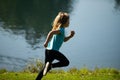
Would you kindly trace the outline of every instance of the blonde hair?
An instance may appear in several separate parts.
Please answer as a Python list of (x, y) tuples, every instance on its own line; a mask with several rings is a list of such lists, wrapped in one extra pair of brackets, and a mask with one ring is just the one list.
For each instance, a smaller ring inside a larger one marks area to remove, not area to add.
[(53, 23), (52, 27), (53, 26), (52, 30), (56, 30), (60, 28), (61, 26), (65, 26), (63, 25), (67, 23), (66, 22), (69, 20), (69, 16), (68, 13), (64, 12), (59, 12), (55, 19), (54, 19)]

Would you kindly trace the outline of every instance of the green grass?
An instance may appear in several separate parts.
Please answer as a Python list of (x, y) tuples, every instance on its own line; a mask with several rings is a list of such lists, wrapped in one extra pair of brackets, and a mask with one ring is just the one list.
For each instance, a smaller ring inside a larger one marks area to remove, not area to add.
[[(44, 76), (42, 80), (120, 80), (120, 71), (112, 68), (100, 68), (102, 69), (97, 68), (93, 70), (90, 70), (86, 68), (83, 68), (79, 70), (75, 68), (72, 68), (67, 71), (61, 70), (53, 70), (49, 72), (46, 76)], [(1, 69), (0, 72), (0, 80), (35, 80), (36, 77), (38, 73), (24, 72), (8, 72), (7, 70), (3, 69)]]

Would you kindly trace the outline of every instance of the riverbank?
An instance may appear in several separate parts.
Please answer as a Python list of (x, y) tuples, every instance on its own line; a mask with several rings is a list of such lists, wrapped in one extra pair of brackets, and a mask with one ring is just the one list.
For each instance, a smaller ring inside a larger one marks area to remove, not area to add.
[[(79, 70), (75, 68), (72, 68), (67, 71), (61, 70), (53, 70), (49, 72), (46, 76), (44, 76), (42, 80), (64, 80), (62, 79), (67, 80), (120, 80), (120, 70), (115, 69), (111, 68), (100, 68), (102, 69), (98, 68), (94, 69), (95, 70), (90, 70), (86, 68), (83, 68)], [(1, 69), (0, 72), (0, 80), (35, 80), (36, 77), (38, 73), (36, 72), (34, 73), (22, 71), (18, 72), (10, 72), (4, 69)]]

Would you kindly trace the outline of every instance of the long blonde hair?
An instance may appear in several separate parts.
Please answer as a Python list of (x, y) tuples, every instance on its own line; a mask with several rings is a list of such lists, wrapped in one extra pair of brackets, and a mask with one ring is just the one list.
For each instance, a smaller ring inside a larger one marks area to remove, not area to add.
[(64, 12), (59, 12), (55, 19), (54, 19), (53, 23), (52, 27), (53, 26), (52, 30), (56, 30), (60, 28), (61, 26), (65, 26), (63, 25), (67, 23), (66, 22), (69, 20), (69, 16), (68, 13)]

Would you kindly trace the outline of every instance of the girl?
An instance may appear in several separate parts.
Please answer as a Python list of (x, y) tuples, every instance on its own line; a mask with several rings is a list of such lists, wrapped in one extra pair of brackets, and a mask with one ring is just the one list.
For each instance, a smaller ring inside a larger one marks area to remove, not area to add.
[[(44, 76), (42, 75), (46, 75), (46, 73), (50, 70), (52, 69), (50, 68), (62, 67), (67, 66), (69, 65), (69, 61), (60, 51), (59, 53), (60, 46), (61, 48), (62, 43), (67, 41), (74, 36), (75, 32), (74, 31), (70, 31), (72, 32), (68, 35), (70, 36), (65, 37), (65, 28), (69, 26), (69, 17), (68, 13), (63, 12), (59, 12), (54, 21), (53, 20), (53, 25), (51, 26), (53, 26), (52, 30), (48, 33), (46, 40), (44, 43), (44, 47), (46, 48), (45, 53), (45, 67), (43, 69), (38, 75), (36, 79), (37, 80), (42, 80), (40, 79)], [(60, 62), (54, 63), (52, 63), (55, 59), (59, 61)]]

